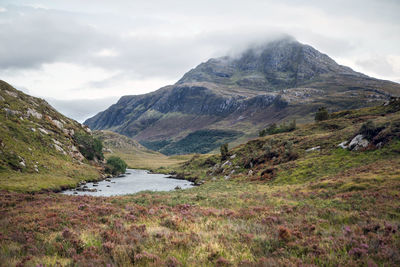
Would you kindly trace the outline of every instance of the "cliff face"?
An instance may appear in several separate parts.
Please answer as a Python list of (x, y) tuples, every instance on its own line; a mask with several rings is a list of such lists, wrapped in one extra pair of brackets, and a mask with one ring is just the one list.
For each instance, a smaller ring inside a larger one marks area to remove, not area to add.
[[(182, 140), (194, 135), (199, 137), (198, 142), (206, 144), (210, 150), (220, 145), (221, 141), (245, 140), (255, 134), (257, 130), (269, 123), (296, 118), (301, 121), (310, 120), (314, 112), (321, 106), (325, 106), (332, 111), (374, 105), (385, 100), (392, 95), (400, 95), (400, 84), (371, 78), (339, 64), (327, 56), (308, 46), (289, 38), (285, 38), (259, 47), (246, 50), (241, 55), (211, 59), (186, 73), (175, 85), (167, 86), (149, 94), (123, 97), (108, 109), (87, 120), (85, 124), (94, 129), (108, 129), (135, 138), (148, 147), (169, 154), (199, 152), (199, 149), (188, 150), (186, 145), (182, 145)], [(218, 138), (222, 135), (232, 138)], [(210, 145), (206, 140), (214, 140)]]

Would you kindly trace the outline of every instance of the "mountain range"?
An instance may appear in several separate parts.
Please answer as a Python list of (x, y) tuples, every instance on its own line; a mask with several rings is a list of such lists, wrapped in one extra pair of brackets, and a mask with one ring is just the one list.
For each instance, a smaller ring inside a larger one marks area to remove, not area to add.
[(336, 63), (333, 59), (310, 46), (301, 43), (289, 37), (285, 37), (256, 47), (249, 48), (238, 55), (210, 59), (188, 72), (173, 85), (165, 86), (154, 92), (141, 95), (130, 95), (121, 97), (117, 103), (84, 122), (84, 124), (95, 130), (110, 130), (134, 138), (148, 148), (167, 154), (207, 153), (216, 149), (223, 143), (241, 143), (255, 136), (259, 130), (272, 123), (283, 122), (295, 119), (299, 122), (307, 122), (313, 119), (314, 114), (322, 105), (332, 112), (347, 109), (352, 109), (379, 104), (394, 96), (400, 95), (400, 84), (373, 78)]

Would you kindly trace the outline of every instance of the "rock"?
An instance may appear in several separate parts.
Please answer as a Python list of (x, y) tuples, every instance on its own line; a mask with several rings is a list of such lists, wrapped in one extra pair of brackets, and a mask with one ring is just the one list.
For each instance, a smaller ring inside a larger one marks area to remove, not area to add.
[(4, 108), (5, 111), (7, 116), (16, 116), (22, 114), (20, 113), (22, 112), (13, 110), (6, 108)]
[(74, 136), (74, 132), (75, 133), (73, 129), (63, 129), (63, 133), (70, 136)]
[(38, 130), (44, 134), (48, 135), (50, 133), (48, 131), (42, 128), (38, 128), (40, 129)]
[(4, 90), (4, 92), (11, 96), (16, 98), (17, 96), (18, 98), (18, 94), (15, 92), (10, 91), (6, 90)]
[(173, 189), (178, 190), (183, 189), (179, 186), (177, 186)]
[(52, 137), (52, 141), (59, 146), (62, 146), (62, 143), (57, 140), (53, 138)]
[(31, 128), (32, 133), (33, 132), (36, 132), (36, 129), (35, 128)]
[(54, 125), (58, 128), (62, 130), (64, 128), (62, 123), (60, 121), (53, 119), (50, 118), (51, 121), (53, 125)]
[(228, 167), (232, 165), (232, 164), (229, 160), (227, 161), (220, 166), (223, 168)]
[(20, 161), (22, 162), (19, 162), (19, 165), (24, 168), (26, 167), (26, 165), (24, 161)]
[(66, 153), (62, 147), (56, 144), (53, 144), (54, 148), (58, 151), (64, 154), (66, 154)]
[(235, 159), (236, 158), (236, 154), (235, 154), (231, 156), (230, 159)]
[(82, 125), (82, 126), (84, 129), (88, 134), (92, 134), (92, 132), (90, 128), (86, 125)]
[(225, 181), (226, 180), (230, 179), (230, 177), (231, 176), (227, 175), (225, 176), (224, 177)]
[(350, 150), (354, 150), (356, 151), (362, 148), (366, 148), (369, 144), (368, 140), (364, 139), (364, 136), (360, 134), (356, 136), (351, 140), (351, 141), (348, 147)]
[(218, 179), (216, 177), (211, 177), (213, 178), (210, 180), (215, 181)]
[(28, 118), (30, 116), (31, 116), (35, 118), (40, 120), (41, 118), (42, 120), (43, 115), (35, 110), (35, 109), (28, 108), (27, 113)]
[(254, 172), (252, 171), (254, 170), (249, 170), (248, 175), (251, 176), (252, 176)]
[(0, 94), (0, 101), (5, 101), (5, 100)]
[(111, 149), (107, 148), (103, 148), (103, 153), (113, 153), (113, 151)]
[(320, 146), (315, 146), (317, 147), (313, 147), (306, 150), (306, 152), (319, 151), (320, 150)]
[(348, 141), (343, 141), (345, 142), (342, 142), (339, 144), (337, 146), (343, 149), (344, 149), (348, 148), (347, 143), (348, 145)]
[(235, 170), (232, 170), (230, 173), (230, 175), (234, 174), (235, 172)]

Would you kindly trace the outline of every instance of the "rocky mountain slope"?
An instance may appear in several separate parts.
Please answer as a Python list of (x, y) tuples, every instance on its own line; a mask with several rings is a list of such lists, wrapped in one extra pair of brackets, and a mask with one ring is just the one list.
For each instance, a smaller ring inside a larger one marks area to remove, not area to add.
[(94, 154), (90, 154), (87, 145), (78, 140), (92, 140), (90, 129), (73, 120), (66, 117), (59, 113), (43, 100), (23, 93), (15, 89), (4, 81), (0, 81), (0, 188), (9, 190), (32, 191), (51, 188), (55, 189), (76, 184), (82, 180), (99, 178), (100, 174), (94, 163), (102, 159)]
[(274, 122), (296, 119), (300, 122), (310, 121), (317, 108), (324, 105), (331, 111), (356, 108), (375, 105), (383, 102), (391, 96), (400, 94), (400, 85), (396, 83), (372, 78), (340, 65), (326, 55), (321, 53), (310, 46), (302, 44), (290, 38), (284, 38), (256, 48), (249, 49), (237, 56), (229, 56), (213, 59), (201, 64), (187, 73), (174, 85), (164, 87), (154, 92), (142, 95), (123, 96), (117, 103), (84, 123), (93, 129), (108, 129), (134, 138), (147, 147), (168, 154), (178, 154), (198, 152), (205, 153), (214, 149), (224, 142), (242, 142), (252, 137), (263, 127)]

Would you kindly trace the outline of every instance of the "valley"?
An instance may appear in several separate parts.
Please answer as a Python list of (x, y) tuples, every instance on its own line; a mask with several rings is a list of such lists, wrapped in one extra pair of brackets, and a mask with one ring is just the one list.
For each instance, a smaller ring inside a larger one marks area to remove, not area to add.
[(283, 38), (246, 50), (238, 55), (210, 59), (187, 72), (176, 83), (147, 94), (122, 96), (116, 104), (81, 123), (63, 115), (45, 101), (16, 89), (5, 81), (0, 81), (0, 266), (369, 266), (399, 266), (400, 259), (400, 87), (398, 83), (373, 78), (338, 64), (328, 56), (292, 38)]

